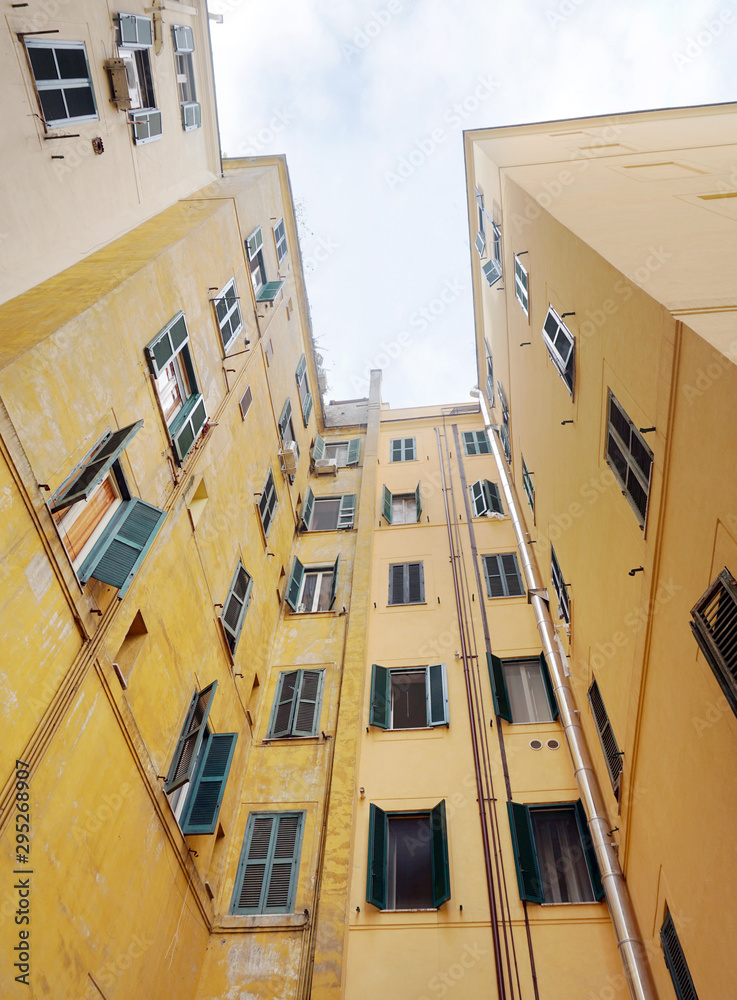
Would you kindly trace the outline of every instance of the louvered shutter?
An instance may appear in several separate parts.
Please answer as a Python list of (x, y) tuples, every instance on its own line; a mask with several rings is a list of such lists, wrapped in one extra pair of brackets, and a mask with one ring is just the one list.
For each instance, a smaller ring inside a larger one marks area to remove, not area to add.
[(698, 998), (686, 959), (670, 912), (668, 912), (661, 927), (660, 934), (665, 963), (669, 971), (678, 1000), (698, 1000)]
[(391, 441), (390, 462), (398, 462), (403, 460), (403, 439), (395, 439)]
[(52, 497), (49, 508), (52, 513), (67, 508), (77, 501), (86, 499), (103, 479), (115, 461), (142, 427), (144, 422), (140, 420), (135, 423), (109, 433), (92, 450), (72, 476)]
[(511, 464), (511, 444), (508, 427), (505, 423), (498, 426), (499, 435), (501, 439), (506, 460), (508, 464)]
[(283, 441), (285, 432), (291, 419), (292, 411), (291, 399), (288, 397), (284, 405), (279, 421), (279, 429)]
[(496, 656), (487, 652), (487, 664), (490, 678), (495, 715), (511, 723), (513, 721), (502, 661)]
[(354, 465), (359, 462), (361, 445), (361, 438), (350, 439), (348, 443), (346, 462), (346, 466)]
[(237, 739), (237, 732), (211, 735), (204, 753), (204, 759), (192, 789), (189, 794), (181, 825), (184, 835), (205, 834), (214, 833)]
[(409, 603), (420, 603), (424, 602), (424, 570), (422, 562), (407, 564), (407, 571), (408, 585), (407, 587)]
[(173, 25), (172, 29), (174, 44), (174, 50), (176, 54), (190, 53), (194, 52), (194, 44), (193, 31), (191, 26)]
[(478, 454), (489, 454), (492, 452), (487, 434), (485, 430), (476, 431), (476, 446)]
[(509, 596), (520, 596), (524, 595), (524, 590), (515, 554), (511, 553), (503, 554), (499, 557), (504, 574), (506, 591)]
[(313, 462), (323, 458), (325, 453), (325, 444), (324, 440), (318, 432), (315, 438), (315, 442), (312, 451), (312, 456)]
[(285, 913), (292, 912), (297, 878), (302, 820), (302, 814), (283, 814), (276, 817), (275, 828), (272, 832), (273, 848), (265, 901), (262, 912), (267, 913)]
[(540, 662), (541, 672), (551, 712), (552, 719), (558, 718), (558, 706), (554, 691), (550, 672), (544, 652), (541, 652), (539, 659)]
[(421, 494), (421, 481), (419, 481), (415, 492), (416, 514), (416, 519), (419, 523), (421, 516), (422, 509)]
[(158, 378), (175, 355), (179, 353), (188, 342), (189, 336), (184, 313), (180, 312), (167, 325), (145, 348), (152, 374)]
[(170, 793), (191, 779), (204, 734), (206, 724), (218, 682), (214, 682), (193, 696), (187, 714), (164, 785), (164, 791)]
[(490, 598), (500, 597), (505, 596), (505, 592), (501, 569), (499, 562), (499, 556), (495, 555), (486, 555), (484, 559), (487, 587), (487, 593)]
[(299, 683), (299, 671), (280, 672), (268, 733), (270, 738), (282, 738), (290, 735)]
[(324, 675), (324, 670), (302, 670), (296, 708), (291, 733), (295, 736), (314, 736), (318, 727)]
[(486, 492), (484, 488), (484, 482), (480, 480), (471, 484), (469, 488), (471, 498), (473, 513), (473, 517), (483, 516), (489, 508)]
[(502, 514), (504, 513), (499, 486), (491, 481), (485, 480), (484, 485), (487, 503), (487, 509)]
[(428, 725), (432, 727), (449, 724), (448, 700), (446, 673), (446, 668), (444, 663), (428, 665), (427, 670), (426, 696), (427, 704), (427, 715)]
[(349, 529), (353, 528), (354, 524), (356, 501), (356, 494), (344, 494), (341, 498), (337, 528), (342, 529)]
[(531, 902), (544, 903), (544, 897), (530, 815), (528, 806), (507, 802), (520, 898)]
[(263, 244), (263, 240), (261, 227), (259, 227), (247, 238), (246, 243), (249, 260), (253, 259), (261, 248)]
[(477, 454), (475, 436), (473, 431), (463, 432), (465, 454), (471, 456)]
[(310, 523), (313, 511), (315, 499), (313, 492), (309, 487), (301, 511), (301, 521), (304, 529), (309, 530)]
[(372, 802), (370, 806), (369, 827), (369, 839), (367, 873), (367, 902), (381, 909), (386, 909), (387, 855), (387, 846), (388, 834), (386, 813)]
[(190, 396), (169, 427), (169, 432), (176, 457), (179, 463), (183, 462), (207, 421), (207, 416), (205, 404), (202, 394), (196, 393)]
[(224, 602), (221, 617), (221, 624), (225, 633), (231, 653), (235, 651), (242, 629), (250, 597), (253, 581), (240, 561), (229, 591)]
[(296, 371), (296, 380), (298, 387), (301, 387), (301, 383), (306, 374), (306, 357), (304, 353), (300, 359)]
[(588, 698), (594, 718), (610, 778), (615, 792), (618, 790), (623, 767), (622, 758), (596, 679), (594, 679), (588, 692)]
[(441, 800), (430, 812), (432, 838), (432, 870), (433, 906), (438, 907), (450, 899), (449, 853), (448, 848), (445, 801)]
[(313, 401), (311, 393), (308, 391), (302, 401), (303, 422), (305, 427), (307, 427), (313, 407)]
[(334, 564), (333, 573), (330, 590), (329, 601), (329, 608), (331, 611), (334, 606), (337, 592), (338, 581), (339, 575), (340, 555), (338, 555)]
[(392, 494), (384, 484), (382, 492), (382, 512), (384, 517), (390, 525), (392, 522)]
[(405, 569), (405, 564), (392, 564), (389, 568), (389, 586), (388, 605), (405, 603), (404, 589)]
[(384, 729), (390, 728), (391, 695), (391, 670), (373, 663), (372, 668), (371, 693), (369, 724)]
[(276, 817), (272, 815), (250, 814), (240, 865), (236, 880), (233, 901), (231, 907), (231, 913), (261, 913), (261, 901), (264, 894), (273, 829)]
[(416, 446), (414, 438), (404, 439), (404, 460), (408, 461), (416, 459)]
[(122, 599), (149, 549), (166, 516), (165, 512), (137, 498), (122, 503), (104, 532), (78, 570), (79, 583), (85, 584), (91, 577), (118, 589), (118, 598)]
[(285, 596), (286, 601), (294, 611), (297, 611), (300, 592), (304, 575), (304, 566), (296, 556), (293, 561), (292, 568)]
[(580, 799), (575, 802), (574, 809), (584, 852), (585, 858), (591, 881), (594, 898), (600, 901), (604, 896), (604, 891), (602, 886), (599, 866), (592, 840), (583, 804)]

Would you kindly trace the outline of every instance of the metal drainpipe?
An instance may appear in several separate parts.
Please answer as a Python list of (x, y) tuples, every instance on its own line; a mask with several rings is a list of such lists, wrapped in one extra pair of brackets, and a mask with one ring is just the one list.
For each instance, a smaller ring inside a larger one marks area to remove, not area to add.
[[(639, 932), (619, 860), (608, 834), (610, 829), (601, 791), (593, 768), (584, 733), (578, 720), (579, 711), (565, 672), (565, 664), (555, 642), (555, 633), (548, 603), (535, 593), (530, 593), (529, 598), (535, 614), (537, 626), (551, 671), (556, 698), (592, 840), (601, 872), (601, 878), (632, 1000), (658, 1000), (645, 950)], [(528, 591), (543, 591), (543, 584), (535, 555), (531, 548), (518, 503), (516, 492), (508, 474), (505, 459), (482, 392), (478, 390), (482, 412), (516, 537), (519, 555), (527, 581)]]

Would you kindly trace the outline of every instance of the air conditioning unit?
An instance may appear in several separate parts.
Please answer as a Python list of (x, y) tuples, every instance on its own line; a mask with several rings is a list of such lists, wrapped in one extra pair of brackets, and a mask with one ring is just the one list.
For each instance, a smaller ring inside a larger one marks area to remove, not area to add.
[(315, 471), (317, 475), (333, 474), (333, 475), (337, 474), (337, 458), (333, 457), (334, 458), (327, 458), (317, 459), (314, 464)]
[(113, 95), (112, 101), (119, 110), (134, 110), (142, 107), (141, 89), (134, 52), (123, 52), (119, 57), (106, 60), (104, 64), (110, 75)]
[(283, 446), (279, 453), (282, 461), (282, 470), (289, 475), (296, 473), (297, 469), (299, 456), (297, 443), (292, 440)]

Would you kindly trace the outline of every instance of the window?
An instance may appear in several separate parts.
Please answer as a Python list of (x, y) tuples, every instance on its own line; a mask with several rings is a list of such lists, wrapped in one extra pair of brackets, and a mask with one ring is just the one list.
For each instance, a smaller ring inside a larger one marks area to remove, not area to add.
[(660, 934), (665, 963), (669, 971), (678, 1000), (698, 1000), (698, 998), (683, 950), (678, 937), (672, 916), (668, 911), (661, 927)]
[(272, 471), (270, 469), (258, 503), (258, 508), (264, 535), (267, 538), (271, 526), (278, 503), (278, 499), (275, 487)]
[(504, 511), (499, 488), (496, 484), (486, 480), (478, 480), (469, 487), (474, 517), (499, 515), (504, 516)]
[(299, 737), (314, 737), (318, 731), (325, 670), (302, 670), (282, 671), (279, 675), (268, 731), (268, 738)]
[(737, 583), (726, 566), (691, 611), (692, 621), (690, 625), (695, 638), (732, 709), (737, 715), (737, 645), (734, 640), (737, 633)]
[(483, 430), (463, 432), (464, 449), (467, 456), (491, 454), (491, 449), (486, 430)]
[(623, 769), (622, 756), (607, 713), (603, 701), (596, 679), (594, 679), (588, 691), (588, 699), (592, 712), (614, 792), (618, 798), (621, 774)]
[(532, 474), (528, 470), (523, 456), (522, 458), (522, 469), (523, 487), (533, 514), (535, 513), (535, 489), (531, 477)]
[(304, 566), (295, 555), (290, 576), (285, 593), (285, 600), (295, 613), (314, 613), (332, 610), (336, 597), (339, 573), (340, 556), (336, 557), (335, 564), (323, 566)]
[(213, 734), (207, 722), (217, 686), (217, 681), (193, 695), (165, 781), (164, 788), (184, 835), (214, 834), (237, 738), (237, 733)]
[(306, 356), (303, 354), (299, 362), (296, 372), (296, 379), (302, 411), (304, 426), (307, 427), (313, 406), (312, 396), (309, 390), (306, 369)]
[(167, 325), (145, 348), (151, 372), (154, 377), (160, 405), (174, 453), (179, 463), (183, 462), (206, 424), (207, 416), (203, 396), (199, 391), (189, 346), (189, 336), (184, 315), (181, 311)]
[(511, 465), (511, 443), (509, 431), (507, 424), (502, 424), (498, 426), (499, 434), (507, 463)]
[(24, 39), (45, 126), (52, 128), (97, 119), (98, 117), (87, 56), (84, 42), (49, 41), (27, 38)]
[(383, 729), (402, 729), (425, 728), (449, 725), (447, 681), (445, 664), (440, 663), (417, 668), (388, 669), (375, 663), (372, 667), (371, 696), (369, 723)]
[(425, 603), (424, 584), (424, 569), (422, 561), (402, 564), (392, 564), (389, 568), (389, 586), (388, 605), (421, 603)]
[(113, 68), (111, 72), (115, 104), (120, 108), (128, 110), (135, 144), (141, 144), (160, 138), (162, 134), (162, 123), (161, 112), (156, 108), (150, 54), (153, 43), (153, 27), (151, 19), (138, 15), (119, 13), (115, 15), (117, 31), (118, 58), (123, 61), (125, 80), (120, 79)]
[(529, 320), (529, 294), (528, 273), (520, 261), (519, 255), (515, 255), (514, 260), (515, 284), (515, 296)]
[(335, 459), (337, 467), (354, 465), (359, 463), (361, 442), (360, 437), (349, 441), (333, 442), (327, 442), (317, 433), (312, 453), (313, 462)]
[(606, 459), (634, 510), (641, 527), (644, 528), (646, 520), (653, 462), (653, 453), (637, 429), (609, 389), (608, 398), (608, 415)]
[(288, 249), (283, 217), (273, 229), (278, 263), (279, 265), (287, 255)]
[(501, 659), (492, 654), (486, 654), (491, 683), (495, 714), (509, 722), (515, 724), (551, 722), (558, 716), (558, 709), (546, 660), (542, 652), (538, 658)]
[(382, 502), (382, 513), (388, 524), (407, 524), (419, 522), (422, 510), (421, 495), (421, 482), (418, 482), (416, 490), (409, 494), (393, 494), (383, 485)]
[(489, 400), (490, 406), (495, 406), (493, 367), (492, 357), (488, 346), (485, 341), (486, 363), (487, 372), (486, 377), (486, 389)]
[(543, 326), (542, 335), (551, 358), (560, 376), (564, 382), (570, 394), (573, 395), (574, 381), (574, 338), (553, 307), (550, 305)]
[(501, 263), (493, 257), (486, 264), (482, 265), (482, 271), (489, 287), (493, 286), (502, 276), (502, 270)]
[(425, 909), (437, 908), (450, 898), (449, 861), (445, 801), (441, 800), (433, 809), (419, 812), (388, 813), (372, 803), (370, 807), (367, 877), (367, 902), (382, 910)]
[(239, 403), (242, 419), (245, 419), (253, 403), (252, 391), (249, 385), (241, 398)]
[(292, 409), (291, 400), (289, 396), (285, 402), (278, 424), (283, 448), (293, 442), (296, 447), (296, 453), (297, 461), (299, 458), (299, 449), (295, 437), (294, 428), (292, 420)]
[(253, 584), (252, 577), (248, 574), (239, 559), (237, 568), (227, 596), (224, 603), (220, 620), (232, 655), (237, 645), (243, 626), (250, 601)]
[(484, 556), (483, 561), (486, 579), (487, 593), (488, 598), (524, 596), (525, 592), (515, 553), (506, 553)]
[(509, 420), (509, 408), (503, 388), (500, 381), (498, 379), (496, 384), (497, 388), (497, 392), (502, 412), (503, 423), (508, 426)]
[(182, 112), (182, 125), (185, 132), (201, 127), (201, 108), (196, 99), (196, 93), (193, 62), (194, 44), (193, 29), (189, 26), (173, 25), (172, 30), (176, 69), (176, 75)]
[(242, 319), (234, 279), (232, 279), (218, 294), (213, 302), (224, 351), (228, 348), (243, 328)]
[(354, 524), (356, 501), (356, 494), (350, 494), (334, 497), (316, 497), (309, 487), (301, 513), (301, 518), (303, 529), (311, 531), (326, 531), (342, 529), (351, 529)]
[(230, 910), (231, 914), (293, 913), (305, 816), (304, 811), (292, 812), (257, 812), (249, 814)]
[(568, 586), (565, 582), (553, 547), (551, 545), (551, 577), (553, 588), (556, 594), (558, 603), (558, 617), (569, 624), (571, 620), (569, 595), (567, 590)]
[(509, 801), (508, 808), (520, 898), (536, 903), (570, 903), (591, 902), (604, 898), (598, 866), (582, 804), (579, 799), (575, 804), (535, 805), (523, 805)]
[(257, 302), (273, 303), (284, 283), (282, 280), (267, 282), (263, 251), (263, 237), (260, 225), (253, 232), (246, 240), (246, 246), (252, 282)]
[(475, 241), (475, 247), (481, 259), (483, 257), (486, 243), (483, 203), (483, 194), (476, 189), (475, 193), (478, 213), (478, 229)]
[(416, 459), (416, 443), (415, 438), (403, 438), (399, 439), (394, 439), (390, 441), (390, 462), (412, 461)]

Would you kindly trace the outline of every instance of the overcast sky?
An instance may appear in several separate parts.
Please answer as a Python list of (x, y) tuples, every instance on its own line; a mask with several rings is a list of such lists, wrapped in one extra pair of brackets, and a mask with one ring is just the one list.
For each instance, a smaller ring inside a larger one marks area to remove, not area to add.
[(384, 369), (383, 396), (393, 407), (464, 401), (475, 381), (468, 226), (464, 190), (462, 129), (737, 99), (737, 0), (294, 0), (209, 0), (210, 11), (224, 14), (224, 23), (212, 25), (222, 144), (225, 156), (286, 153), (302, 236), (302, 249), (316, 341), (325, 359), (330, 400), (367, 395), (369, 368)]

